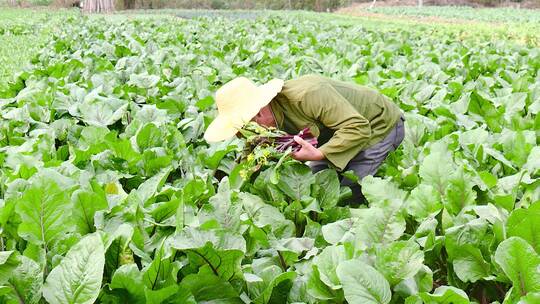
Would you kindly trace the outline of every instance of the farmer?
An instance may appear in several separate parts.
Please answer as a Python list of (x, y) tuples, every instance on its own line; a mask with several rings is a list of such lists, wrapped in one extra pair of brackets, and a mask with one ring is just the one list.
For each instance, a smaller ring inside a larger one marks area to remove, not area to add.
[[(275, 79), (258, 87), (247, 78), (239, 77), (222, 86), (216, 93), (216, 100), (218, 115), (205, 132), (204, 138), (209, 142), (215, 142), (232, 138), (250, 119), (261, 125), (277, 128), (291, 134), (296, 134), (305, 127), (309, 127), (311, 131), (318, 139), (319, 147), (315, 147), (299, 137), (293, 138), (302, 148), (291, 156), (300, 161), (308, 161), (314, 173), (329, 167), (342, 171), (352, 170), (361, 179), (368, 175), (374, 175), (389, 153), (397, 148), (404, 138), (404, 119), (399, 108), (386, 97), (374, 90), (363, 86), (331, 79), (316, 75), (309, 75), (286, 81)], [(353, 195), (351, 202), (357, 203), (364, 199), (359, 185), (343, 177), (340, 184), (351, 187)]]

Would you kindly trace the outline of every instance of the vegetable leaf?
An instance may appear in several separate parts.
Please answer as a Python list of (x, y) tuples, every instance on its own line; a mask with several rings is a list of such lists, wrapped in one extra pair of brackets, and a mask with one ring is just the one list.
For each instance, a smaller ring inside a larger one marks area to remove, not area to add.
[(87, 304), (94, 303), (98, 296), (101, 288), (102, 279), (105, 260), (103, 243), (99, 234), (90, 234), (81, 240), (70, 249), (63, 260), (49, 274), (43, 287), (43, 295), (49, 303), (68, 303)]

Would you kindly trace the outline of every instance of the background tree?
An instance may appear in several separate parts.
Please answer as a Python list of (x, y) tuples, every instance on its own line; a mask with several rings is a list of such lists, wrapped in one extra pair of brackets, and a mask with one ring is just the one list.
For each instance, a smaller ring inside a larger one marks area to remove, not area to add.
[(114, 9), (115, 5), (114, 0), (87, 0), (83, 1), (83, 10), (84, 12), (93, 13), (110, 12), (114, 11)]
[(133, 0), (123, 0), (123, 8), (126, 9), (134, 9), (135, 7), (135, 2), (137, 1)]

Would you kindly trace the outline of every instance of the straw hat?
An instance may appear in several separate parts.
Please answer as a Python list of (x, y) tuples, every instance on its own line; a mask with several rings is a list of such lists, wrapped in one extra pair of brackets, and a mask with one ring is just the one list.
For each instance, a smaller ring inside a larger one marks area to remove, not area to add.
[(252, 81), (244, 77), (238, 77), (227, 83), (217, 90), (215, 98), (218, 111), (218, 115), (212, 122), (207, 129), (204, 135), (204, 139), (208, 142), (216, 142), (225, 140), (231, 138), (247, 123), (265, 106), (280, 92), (284, 84), (283, 80), (278, 79), (274, 79), (263, 85), (259, 86), (255, 85)]

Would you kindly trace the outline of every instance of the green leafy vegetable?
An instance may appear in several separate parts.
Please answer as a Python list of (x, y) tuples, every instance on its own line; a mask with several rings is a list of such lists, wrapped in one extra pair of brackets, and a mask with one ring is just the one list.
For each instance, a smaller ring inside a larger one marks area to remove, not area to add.
[(54, 268), (48, 276), (43, 287), (43, 297), (50, 303), (94, 303), (99, 294), (101, 286), (105, 260), (103, 243), (99, 234), (90, 234), (81, 240), (70, 249), (59, 265)]

